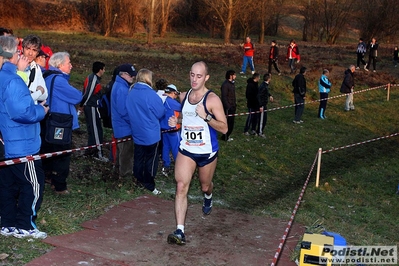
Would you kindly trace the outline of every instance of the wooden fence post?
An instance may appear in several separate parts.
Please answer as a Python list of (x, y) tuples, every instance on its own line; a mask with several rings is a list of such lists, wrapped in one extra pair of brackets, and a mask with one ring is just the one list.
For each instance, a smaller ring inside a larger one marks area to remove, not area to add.
[(316, 187), (319, 187), (320, 170), (321, 166), (321, 160), (322, 148), (319, 148), (318, 153), (318, 160), (317, 167), (316, 182)]

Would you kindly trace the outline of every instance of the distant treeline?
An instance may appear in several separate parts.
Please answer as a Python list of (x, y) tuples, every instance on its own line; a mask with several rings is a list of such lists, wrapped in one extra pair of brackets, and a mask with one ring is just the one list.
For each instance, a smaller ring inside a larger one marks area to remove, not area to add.
[(257, 36), (260, 43), (264, 43), (264, 35), (274, 36), (282, 32), (282, 20), (291, 22), (290, 26), (299, 33), (304, 41), (313, 40), (334, 43), (349, 30), (357, 32), (359, 36), (367, 40), (374, 36), (379, 40), (383, 39), (388, 40), (394, 39), (399, 30), (399, 6), (396, 0), (368, 0), (358, 1), (336, 0), (163, 0), (85, 0), (78, 1), (14, 0), (1, 0), (0, 5), (0, 27), (21, 28), (77, 30), (97, 32), (106, 36), (114, 36), (120, 34), (131, 35), (137, 33), (145, 33), (150, 37), (147, 41), (151, 42), (153, 36), (164, 37), (167, 32), (181, 30), (188, 32), (202, 33), (215, 38), (223, 38), (225, 43), (229, 43), (233, 39), (243, 39), (246, 35)]

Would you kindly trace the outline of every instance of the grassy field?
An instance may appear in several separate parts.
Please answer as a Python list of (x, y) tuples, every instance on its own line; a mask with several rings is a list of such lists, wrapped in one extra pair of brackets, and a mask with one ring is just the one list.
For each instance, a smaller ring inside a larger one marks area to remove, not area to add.
[[(354, 98), (356, 110), (352, 112), (343, 112), (345, 97), (331, 99), (328, 104), (325, 121), (317, 118), (318, 102), (306, 104), (302, 125), (293, 124), (294, 107), (282, 108), (268, 112), (267, 139), (242, 135), (246, 116), (236, 116), (232, 142), (222, 142), (218, 166), (215, 176), (215, 206), (266, 217), (275, 217), (288, 221), (319, 148), (327, 150), (398, 132), (399, 92), (395, 86), (391, 91), (391, 101), (386, 101), (386, 92), (383, 88), (356, 94)], [(399, 169), (397, 165), (398, 136), (322, 154), (321, 186), (315, 189), (315, 171), (312, 177), (294, 222), (309, 226), (316, 223), (321, 224), (328, 230), (340, 233), (352, 245), (398, 245), (399, 228), (395, 225), (398, 220), (399, 196), (395, 194), (399, 180)], [(207, 86), (219, 93), (227, 69), (235, 69), (238, 73), (242, 58), (238, 45), (222, 46), (220, 42), (198, 37), (180, 36), (157, 41), (153, 46), (146, 46), (143, 36), (132, 38), (108, 38), (77, 33), (37, 32), (54, 51), (70, 51), (73, 68), (70, 82), (80, 89), (85, 76), (90, 73), (92, 61), (105, 61), (108, 72), (103, 79), (104, 84), (109, 81), (113, 67), (123, 63), (134, 63), (137, 69), (145, 67), (153, 71), (155, 75), (154, 80), (164, 77), (184, 92), (189, 88), (188, 74), (191, 64), (197, 60), (204, 60), (209, 63), (211, 78)], [(136, 189), (131, 180), (119, 180), (112, 176), (112, 166), (81, 157), (79, 152), (72, 156), (71, 172), (68, 182), (72, 193), (69, 197), (55, 196), (47, 186), (38, 222), (40, 229), (51, 235), (67, 234), (81, 230), (80, 223), (92, 219), (121, 202), (133, 199), (146, 192)], [(330, 47), (324, 45), (299, 43), (302, 48), (302, 62), (309, 70), (307, 77), (309, 90), (307, 101), (318, 100), (317, 81), (323, 68), (330, 69), (333, 86), (330, 96), (340, 95), (339, 90), (345, 68), (355, 60), (353, 44)], [(1, 237), (0, 242), (0, 265), (21, 265), (47, 252), (53, 248), (40, 242)], [(356, 71), (356, 90), (397, 81), (398, 76), (397, 69), (392, 68), (388, 49), (379, 64), (380, 70), (376, 73)], [(285, 73), (281, 76), (274, 75), (271, 82), (271, 92), (276, 100), (269, 104), (269, 109), (291, 105), (293, 100), (291, 84), (293, 76)], [(165, 178), (160, 173), (157, 178), (157, 187), (163, 192), (161, 197), (172, 200), (174, 196), (174, 177)], [(247, 77), (237, 76), (236, 87), (238, 102), (238, 112), (246, 112), (245, 89)], [(266, 71), (267, 45), (259, 45), (255, 62), (258, 71), (262, 74)], [(200, 202), (202, 198), (195, 176), (190, 189), (190, 202)], [(75, 135), (74, 140), (76, 147), (85, 146), (86, 135)], [(280, 64), (283, 71), (288, 71), (285, 62), (281, 59)], [(81, 130), (85, 130), (85, 119), (81, 118)], [(106, 139), (110, 139), (110, 132), (106, 131)], [(22, 30), (19, 35), (24, 36), (27, 32)]]

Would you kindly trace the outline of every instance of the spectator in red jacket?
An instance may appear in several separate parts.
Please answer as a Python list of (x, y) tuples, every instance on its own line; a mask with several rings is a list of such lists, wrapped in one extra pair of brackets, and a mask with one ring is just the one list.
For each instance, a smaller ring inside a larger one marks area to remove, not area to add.
[(298, 63), (300, 62), (300, 58), (299, 49), (295, 41), (296, 40), (291, 40), (287, 50), (287, 54), (286, 59), (288, 62), (291, 70), (290, 74), (294, 73), (294, 72), (296, 69), (294, 65), (295, 63), (295, 60), (297, 60), (296, 62)]
[(254, 74), (255, 73), (255, 69), (253, 60), (254, 52), (255, 48), (253, 43), (251, 41), (250, 37), (246, 37), (246, 40), (244, 44), (243, 45), (244, 53), (242, 69), (240, 73), (241, 74), (245, 74), (247, 66), (248, 63), (250, 67), (250, 68), (252, 72), (250, 73)]

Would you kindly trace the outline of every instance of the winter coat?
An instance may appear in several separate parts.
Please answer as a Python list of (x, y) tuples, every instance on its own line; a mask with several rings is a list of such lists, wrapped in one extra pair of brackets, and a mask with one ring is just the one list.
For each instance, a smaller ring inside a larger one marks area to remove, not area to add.
[(265, 82), (261, 82), (263, 83), (259, 86), (258, 99), (258, 103), (259, 107), (263, 107), (264, 108), (267, 106), (269, 99), (271, 95), (269, 91), (269, 83)]
[(258, 97), (258, 82), (255, 82), (252, 77), (247, 80), (246, 92), (247, 106), (248, 108), (252, 108), (255, 109), (259, 108)]
[[(79, 128), (79, 125), (76, 107), (74, 106), (80, 103), (82, 99), (82, 95), (81, 91), (80, 91), (69, 84), (70, 75), (63, 73), (57, 68), (50, 66), (50, 69), (43, 74), (48, 91), (48, 98), (46, 103), (49, 105), (50, 111), (48, 112), (56, 112), (66, 114), (71, 114), (73, 117), (73, 122), (72, 129), (76, 129)], [(54, 81), (53, 88), (51, 88), (51, 82), (54, 77)]]
[(165, 108), (160, 97), (157, 94), (148, 84), (137, 81), (129, 92), (126, 102), (126, 107), (130, 121), (131, 131), (135, 144), (147, 146), (152, 145), (161, 140), (161, 135), (160, 120), (165, 114)]
[(306, 80), (303, 74), (301, 73), (296, 75), (292, 83), (293, 89), (292, 93), (293, 92), (295, 94), (299, 94), (304, 97), (306, 93)]
[(345, 76), (341, 86), (340, 91), (342, 93), (350, 93), (353, 91), (351, 91), (354, 86), (354, 76), (353, 72), (349, 69), (348, 69), (344, 72)]
[(5, 62), (0, 71), (0, 132), (2, 133), (5, 150), (5, 158), (9, 159), (23, 157), (36, 154), (39, 152), (41, 144), (40, 133), (40, 122), (45, 116), (45, 111), (43, 106), (35, 104), (31, 96), (27, 86), (17, 73), (17, 66), (9, 62)]
[(225, 80), (222, 85), (221, 88), (221, 99), (223, 106), (224, 110), (235, 110), (236, 108), (236, 99), (235, 86), (234, 81)]
[(111, 91), (111, 117), (113, 132), (115, 138), (121, 138), (131, 136), (130, 120), (127, 112), (126, 105), (126, 100), (129, 92), (130, 84), (124, 79), (118, 75), (116, 78)]
[(322, 75), (318, 82), (319, 92), (322, 93), (330, 93), (331, 83), (326, 75)]

